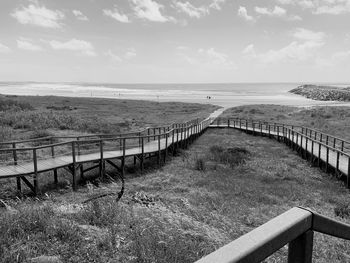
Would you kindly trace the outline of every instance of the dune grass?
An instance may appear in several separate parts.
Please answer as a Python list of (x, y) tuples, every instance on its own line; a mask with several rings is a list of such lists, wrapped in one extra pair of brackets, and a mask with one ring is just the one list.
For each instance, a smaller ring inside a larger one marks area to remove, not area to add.
[[(11, 200), (9, 204), (15, 211), (0, 214), (0, 262), (11, 262), (18, 258), (20, 263), (39, 255), (52, 255), (59, 256), (63, 262), (192, 262), (196, 260), (289, 209), (298, 205), (311, 208), (320, 213), (350, 224), (350, 218), (347, 207), (349, 196), (348, 190), (337, 180), (313, 167), (284, 145), (264, 137), (256, 137), (232, 130), (209, 130), (187, 149), (181, 152), (159, 170), (148, 169), (147, 173), (141, 176), (128, 175), (126, 194), (117, 204), (112, 196), (84, 205), (80, 203), (96, 190), (94, 186), (81, 187), (77, 193), (67, 190), (64, 194), (53, 191), (39, 201), (31, 199), (19, 201)], [(349, 258), (350, 243), (320, 234), (315, 234), (314, 253), (314, 262), (347, 262)], [(285, 262), (288, 248), (283, 248), (266, 261), (268, 262)], [(223, 152), (229, 152), (232, 159), (240, 159), (234, 166), (219, 154)], [(201, 159), (205, 169), (197, 169), (197, 159)], [(101, 186), (112, 191), (116, 184), (107, 184)]]
[(147, 101), (86, 98), (76, 98), (51, 96), (47, 97), (35, 96), (0, 96), (0, 133), (2, 141), (13, 139), (21, 139), (33, 137), (33, 132), (37, 130), (47, 131), (58, 135), (72, 134), (103, 133), (113, 133), (113, 134), (138, 130), (150, 126), (159, 126), (166, 125), (176, 122), (183, 122), (197, 118), (204, 118), (219, 107), (215, 106), (191, 103), (169, 102), (162, 103)]

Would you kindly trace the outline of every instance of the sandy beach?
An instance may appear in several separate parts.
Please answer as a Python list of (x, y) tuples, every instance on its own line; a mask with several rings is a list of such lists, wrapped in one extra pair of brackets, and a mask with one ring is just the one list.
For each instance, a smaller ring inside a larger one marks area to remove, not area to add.
[(9, 83), (0, 83), (0, 94), (12, 95), (49, 96), (86, 97), (122, 99), (144, 100), (166, 102), (170, 101), (209, 104), (218, 105), (225, 108), (244, 105), (259, 104), (274, 104), (294, 106), (335, 105), (350, 106), (350, 103), (327, 101), (316, 101), (305, 98), (301, 96), (289, 93), (288, 91), (300, 85), (296, 83), (248, 83), (240, 84), (236, 83), (232, 84), (136, 84), (93, 84), (71, 83)]

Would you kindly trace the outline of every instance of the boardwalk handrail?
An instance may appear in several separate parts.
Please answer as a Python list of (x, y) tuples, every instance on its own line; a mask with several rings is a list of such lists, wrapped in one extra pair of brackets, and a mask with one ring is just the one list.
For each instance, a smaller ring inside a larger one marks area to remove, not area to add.
[(231, 263), (246, 262), (253, 263), (262, 261), (287, 244), (289, 244), (288, 257), (288, 263), (295, 263), (299, 262), (308, 263), (312, 263), (313, 237), (314, 231), (340, 238), (350, 240), (350, 225), (329, 218), (316, 213), (308, 209), (300, 207), (295, 207), (274, 218), (261, 226), (242, 236), (212, 253), (195, 262), (198, 263)]
[[(166, 126), (147, 127), (140, 130), (131, 132), (123, 133), (112, 134), (106, 133), (91, 134), (85, 135), (80, 135), (74, 136), (70, 135), (64, 136), (45, 136), (45, 137), (29, 139), (0, 142), (0, 147), (6, 145), (15, 145), (27, 143), (33, 143), (43, 141), (50, 141), (60, 139), (67, 139), (80, 140), (78, 139), (97, 137), (101, 138), (101, 139), (106, 137), (110, 138), (111, 136), (114, 137), (123, 137), (129, 135), (135, 134), (135, 135), (146, 132), (149, 130), (159, 130), (173, 128), (187, 127), (195, 123), (197, 124), (201, 121), (198, 117), (197, 119), (185, 122), (186, 123), (172, 123)], [(55, 143), (48, 143), (50, 144), (45, 144), (48, 146)], [(205, 119), (201, 119), (203, 120), (207, 120), (209, 118)]]
[[(105, 164), (107, 163), (117, 169), (117, 172), (124, 174), (125, 161), (126, 157), (134, 157), (134, 165), (139, 162), (142, 173), (144, 160), (153, 156), (157, 157), (158, 165), (162, 164), (161, 158), (162, 154), (165, 162), (169, 148), (174, 153), (177, 148), (186, 147), (193, 139), (201, 134), (210, 124), (212, 120), (210, 117), (202, 120), (198, 119), (183, 123), (175, 123), (168, 126), (158, 127), (148, 127), (137, 132), (122, 134), (116, 134), (90, 135), (82, 137), (67, 136), (68, 141), (58, 142), (51, 139), (49, 144), (19, 147), (16, 147), (16, 143), (11, 143), (12, 148), (0, 148), (0, 179), (11, 178), (17, 178), (17, 190), (21, 193), (21, 180), (36, 194), (38, 191), (38, 174), (49, 171), (54, 171), (55, 184), (57, 184), (57, 170), (60, 168), (66, 168), (72, 175), (72, 187), (76, 190), (77, 169), (80, 169), (79, 173), (82, 178), (84, 173), (92, 169), (99, 168), (100, 176), (105, 175)], [(34, 182), (33, 186), (24, 176), (31, 176)], [(92, 167), (82, 168), (86, 163), (92, 164)]]
[[(300, 130), (299, 132), (305, 136), (307, 136), (311, 139), (315, 140), (318, 138), (318, 142), (324, 143), (328, 146), (333, 146), (333, 148), (339, 147), (340, 152), (346, 153), (345, 150), (350, 151), (350, 142), (346, 140), (323, 132), (309, 127), (281, 123), (262, 121), (249, 119), (235, 118), (217, 118), (213, 124), (219, 125), (229, 123), (233, 121), (235, 124), (237, 120), (240, 123), (247, 123), (251, 128), (256, 128), (256, 123), (258, 126), (257, 131), (263, 126), (271, 126), (275, 128), (279, 128), (279, 130), (282, 134), (286, 128), (297, 132), (296, 127)], [(310, 136), (310, 132), (314, 133)]]

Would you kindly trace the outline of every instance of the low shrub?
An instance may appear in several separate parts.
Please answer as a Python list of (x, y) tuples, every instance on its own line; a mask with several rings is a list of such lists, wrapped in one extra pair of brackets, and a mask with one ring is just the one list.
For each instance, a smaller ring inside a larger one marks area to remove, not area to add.
[(247, 149), (241, 147), (237, 147), (224, 149), (224, 148), (220, 146), (215, 145), (210, 148), (210, 152), (212, 160), (213, 160), (220, 163), (228, 165), (232, 168), (233, 168), (239, 165), (244, 164), (249, 157), (250, 153)]
[(206, 169), (206, 162), (204, 158), (205, 157), (196, 157), (195, 162), (195, 170), (201, 171), (205, 171)]
[(334, 211), (335, 215), (343, 218), (346, 218), (350, 216), (350, 205), (348, 204), (338, 204), (334, 209)]

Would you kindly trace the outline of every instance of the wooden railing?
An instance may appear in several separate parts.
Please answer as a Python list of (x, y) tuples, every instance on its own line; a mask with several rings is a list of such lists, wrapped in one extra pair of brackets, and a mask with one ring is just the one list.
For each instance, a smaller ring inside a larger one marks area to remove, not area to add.
[[(144, 148), (145, 144), (156, 141), (159, 143), (164, 138), (168, 144), (181, 141), (190, 134), (195, 134), (209, 126), (211, 119), (200, 120), (198, 119), (184, 123), (177, 123), (162, 127), (149, 127), (137, 132), (122, 134), (102, 134), (78, 136), (54, 136), (36, 139), (17, 141), (6, 142), (0, 143), (0, 168), (6, 166), (26, 164), (31, 163), (35, 173), (37, 169), (37, 164), (39, 160), (46, 160), (55, 157), (70, 157), (72, 161), (77, 160), (77, 156), (95, 153), (100, 153), (101, 157), (105, 151), (125, 151), (131, 148)], [(39, 144), (39, 146), (27, 146), (29, 143)], [(56, 142), (59, 140), (64, 140), (61, 142)]]
[(235, 118), (218, 118), (211, 123), (211, 127), (228, 127), (240, 129), (255, 134), (260, 134), (276, 138), (285, 142), (289, 146), (300, 153), (304, 158), (313, 162), (317, 161), (317, 164), (328, 172), (332, 168), (339, 177), (345, 176), (347, 187), (350, 188), (350, 142), (340, 138), (312, 129), (306, 127), (277, 123), (273, 123)]
[(350, 240), (350, 225), (345, 224), (323, 216), (316, 213), (308, 209), (299, 207), (295, 207), (278, 216), (261, 226), (255, 229), (196, 262), (197, 263), (232, 263), (245, 262), (253, 263), (260, 262), (287, 244), (289, 244), (288, 259), (289, 263), (312, 263), (313, 241), (313, 231), (344, 239)]

